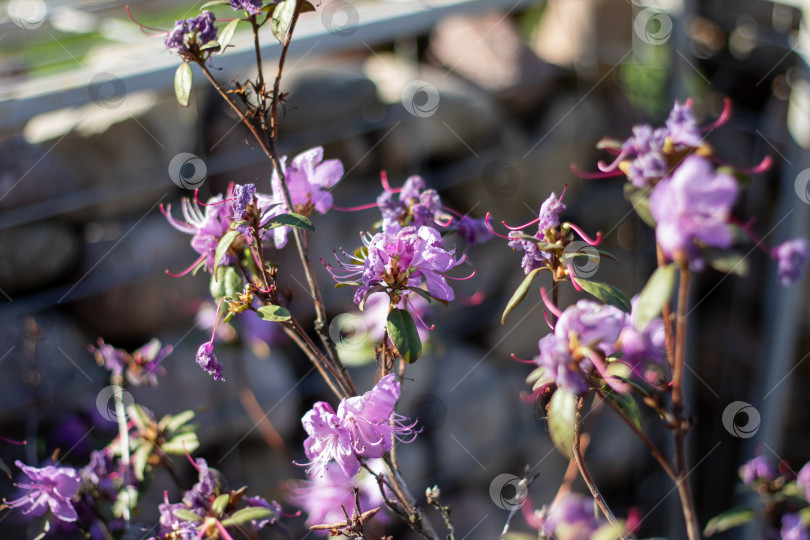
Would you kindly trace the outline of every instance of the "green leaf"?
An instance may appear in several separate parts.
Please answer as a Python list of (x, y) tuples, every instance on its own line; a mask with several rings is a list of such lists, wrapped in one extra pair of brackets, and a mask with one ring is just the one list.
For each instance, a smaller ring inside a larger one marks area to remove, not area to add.
[(271, 29), (273, 34), (280, 44), (283, 42), (292, 22), (295, 12), (297, 0), (283, 0), (277, 4), (272, 16), (271, 25)]
[(144, 477), (145, 469), (147, 465), (148, 459), (151, 454), (154, 447), (153, 443), (149, 442), (145, 442), (140, 445), (134, 453), (133, 458), (133, 469), (136, 477), (139, 481), (143, 481)]
[(144, 407), (134, 404), (129, 407), (128, 414), (139, 428), (143, 428), (152, 424), (153, 422), (152, 417), (148, 411)]
[(263, 320), (277, 322), (290, 320), (291, 316), (290, 312), (284, 307), (273, 305), (267, 305), (269, 306), (264, 306), (258, 309), (258, 317)]
[(166, 454), (181, 455), (194, 452), (199, 446), (199, 441), (195, 432), (185, 432), (177, 435), (167, 442), (161, 445), (161, 448)]
[(712, 268), (720, 272), (728, 274), (735, 274), (744, 278), (748, 273), (749, 267), (748, 262), (744, 255), (738, 252), (730, 251), (724, 251), (713, 249), (706, 249), (704, 252), (704, 257)]
[(641, 431), (641, 412), (633, 396), (629, 394), (623, 394), (615, 391), (606, 385), (603, 389), (605, 397), (615, 404), (630, 421)]
[(386, 327), (392, 342), (403, 359), (407, 363), (413, 363), (417, 361), (421, 355), (422, 351), (422, 344), (413, 319), (410, 313), (404, 309), (394, 308), (388, 315)]
[(206, 43), (200, 47), (200, 51), (219, 48), (220, 46), (219, 42), (215, 40), (213, 40)]
[(218, 244), (215, 253), (215, 265), (213, 275), (218, 276), (217, 270), (220, 262), (230, 247), (235, 238), (240, 234), (238, 231), (230, 230), (223, 235)]
[(532, 270), (525, 278), (509, 300), (501, 318), (501, 323), (503, 326), (507, 314), (523, 301), (530, 288), (535, 277), (541, 268)]
[(621, 290), (613, 286), (606, 283), (587, 280), (578, 278), (577, 283), (587, 292), (601, 301), (629, 313), (631, 310), (631, 302)]
[(112, 506), (113, 515), (117, 518), (122, 518), (125, 514), (125, 510), (132, 510), (136, 508), (138, 504), (139, 496), (138, 490), (133, 485), (123, 487), (118, 494)]
[(231, 21), (225, 26), (221, 29), (217, 37), (217, 41), (219, 42), (221, 48), (220, 50), (220, 54), (224, 54), (225, 51), (231, 41), (237, 27), (239, 23), (242, 19), (237, 18)]
[(300, 12), (301, 14), (309, 12), (315, 12), (316, 10), (315, 6), (311, 3), (308, 1), (304, 1), (301, 8)]
[(675, 264), (671, 264), (666, 266), (660, 267), (654, 272), (641, 292), (638, 298), (634, 315), (634, 326), (638, 331), (642, 331), (647, 324), (660, 315), (664, 306), (669, 302), (675, 287), (677, 268)]
[(717, 533), (725, 531), (745, 524), (753, 520), (755, 516), (755, 512), (751, 509), (738, 507), (723, 513), (711, 519), (706, 526), (704, 533), (707, 537)]
[(269, 508), (260, 506), (244, 508), (233, 513), (231, 517), (222, 521), (223, 526), (227, 527), (244, 524), (251, 521), (267, 519), (275, 515), (275, 512)]
[(207, 8), (222, 5), (229, 5), (229, 4), (228, 0), (213, 0), (204, 4), (200, 7), (200, 11), (202, 11), (206, 9)]
[(226, 493), (218, 496), (214, 501), (211, 508), (213, 513), (217, 516), (221, 516), (225, 511), (230, 500), (230, 495)]
[(624, 186), (624, 191), (625, 197), (631, 204), (638, 215), (648, 226), (655, 228), (656, 223), (650, 211), (648, 198), (651, 188), (639, 188), (627, 182)]
[(577, 421), (576, 417), (577, 403), (577, 396), (571, 392), (558, 388), (552, 396), (548, 406), (548, 415), (547, 419), (549, 431), (552, 440), (557, 448), (562, 454), (570, 459), (572, 456), (572, 449)]
[(182, 426), (183, 426), (195, 418), (195, 411), (191, 410), (187, 410), (176, 415), (168, 415), (162, 419), (159, 424), (159, 428), (167, 432), (172, 433), (178, 430)]
[(176, 97), (180, 106), (187, 107), (189, 103), (193, 77), (191, 67), (187, 62), (183, 62), (176, 71), (174, 85)]
[(304, 230), (313, 231), (315, 230), (310, 220), (305, 216), (295, 213), (289, 213), (285, 214), (281, 214), (270, 219), (265, 227), (267, 230), (276, 228), (282, 226), (289, 226)]
[(173, 514), (178, 518), (184, 521), (197, 522), (203, 521), (203, 518), (195, 513), (187, 509), (181, 508), (173, 511)]
[(625, 523), (617, 522), (615, 523), (608, 523), (601, 526), (590, 536), (590, 540), (618, 540), (625, 532)]
[(209, 291), (213, 299), (217, 304), (225, 297), (235, 298), (243, 289), (243, 283), (242, 276), (232, 267), (219, 267), (211, 277), (209, 285)]

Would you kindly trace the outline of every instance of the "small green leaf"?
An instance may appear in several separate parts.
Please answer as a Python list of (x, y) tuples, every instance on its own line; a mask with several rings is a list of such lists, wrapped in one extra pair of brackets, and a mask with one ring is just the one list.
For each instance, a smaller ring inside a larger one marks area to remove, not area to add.
[(217, 40), (221, 46), (220, 54), (223, 54), (230, 43), (232, 39), (236, 29), (239, 23), (243, 19), (234, 19), (221, 29), (218, 35)]
[(210, 7), (213, 7), (221, 5), (229, 5), (229, 4), (228, 0), (213, 0), (203, 4), (200, 8), (200, 12)]
[(217, 516), (221, 516), (224, 512), (230, 500), (230, 494), (222, 494), (217, 497), (212, 504), (211, 508), (213, 513)]
[(183, 62), (176, 71), (174, 85), (176, 97), (180, 106), (187, 107), (189, 103), (193, 77), (191, 67), (187, 62)]
[(587, 292), (601, 301), (629, 313), (631, 310), (631, 302), (621, 290), (607, 283), (592, 281), (578, 278), (577, 283)]
[(276, 513), (268, 507), (256, 506), (241, 509), (232, 514), (230, 518), (222, 521), (223, 526), (227, 527), (244, 524), (253, 521), (263, 520), (272, 517)]
[(269, 306), (264, 306), (258, 309), (258, 317), (263, 320), (275, 322), (280, 322), (290, 320), (291, 316), (290, 312), (286, 308), (275, 305), (267, 305)]
[(290, 213), (286, 214), (281, 214), (270, 219), (265, 229), (273, 229), (282, 226), (289, 226), (304, 230), (313, 231), (315, 230), (310, 220), (305, 216), (295, 213)]
[(738, 252), (730, 251), (724, 251), (713, 249), (706, 249), (704, 252), (704, 257), (712, 268), (720, 272), (728, 274), (735, 274), (744, 278), (748, 273), (749, 266), (747, 260), (744, 255)]
[(386, 328), (393, 344), (406, 363), (413, 363), (417, 361), (421, 355), (422, 351), (422, 344), (413, 319), (410, 313), (404, 309), (394, 308), (388, 315)]
[(562, 454), (570, 459), (572, 456), (572, 449), (577, 421), (576, 417), (577, 403), (577, 396), (571, 392), (558, 388), (552, 396), (548, 406), (548, 416), (547, 420), (550, 435), (556, 447)]
[(216, 49), (220, 47), (219, 41), (213, 40), (206, 43), (200, 47), (200, 51), (203, 51), (211, 49)]
[(235, 239), (240, 233), (234, 230), (230, 230), (223, 235), (218, 244), (215, 253), (215, 265), (213, 275), (218, 276), (217, 270), (221, 261)]
[(537, 268), (539, 269), (532, 270), (525, 278), (509, 300), (501, 318), (501, 324), (503, 325), (505, 321), (506, 315), (522, 302), (528, 292), (535, 277), (542, 268)]
[(162, 444), (161, 448), (165, 453), (175, 455), (183, 455), (187, 453), (191, 453), (199, 447), (199, 441), (195, 432), (185, 432), (177, 435), (167, 442)]
[(187, 509), (181, 508), (173, 511), (173, 514), (178, 518), (184, 521), (197, 522), (203, 521), (203, 518), (197, 514)]
[(666, 266), (660, 267), (654, 272), (641, 292), (638, 298), (634, 315), (634, 326), (638, 331), (642, 331), (645, 326), (660, 315), (664, 306), (669, 302), (675, 287), (677, 268), (675, 264), (671, 264)]
[(232, 267), (219, 267), (211, 277), (209, 285), (209, 291), (213, 299), (217, 304), (225, 297), (235, 298), (243, 289), (243, 283), (242, 276)]
[(153, 420), (151, 415), (148, 410), (141, 406), (136, 404), (134, 404), (129, 407), (128, 414), (139, 428), (143, 428), (152, 424)]
[(195, 411), (191, 410), (187, 410), (176, 415), (168, 415), (162, 419), (159, 424), (159, 428), (167, 432), (172, 433), (178, 430), (182, 426), (183, 426), (195, 418)]
[(649, 226), (655, 228), (656, 223), (650, 211), (648, 198), (651, 188), (639, 188), (627, 182), (624, 186), (624, 191), (625, 197), (632, 206), (641, 219)]
[(283, 0), (277, 4), (272, 16), (271, 25), (271, 29), (273, 34), (280, 44), (283, 42), (292, 22), (295, 12), (297, 0)]
[(589, 538), (589, 540), (618, 540), (625, 532), (625, 523), (617, 522), (615, 523), (607, 523), (598, 528)]
[(615, 404), (630, 421), (641, 431), (641, 412), (633, 396), (629, 394), (622, 394), (613, 390), (606, 386), (603, 389), (605, 397)]
[(704, 533), (707, 537), (717, 533), (725, 531), (745, 524), (753, 520), (755, 516), (755, 512), (751, 509), (738, 507), (723, 513), (711, 519), (706, 526)]
[(148, 459), (152, 452), (154, 445), (150, 442), (145, 442), (138, 447), (133, 456), (133, 469), (136, 477), (139, 481), (143, 481), (144, 477), (145, 469), (147, 465)]

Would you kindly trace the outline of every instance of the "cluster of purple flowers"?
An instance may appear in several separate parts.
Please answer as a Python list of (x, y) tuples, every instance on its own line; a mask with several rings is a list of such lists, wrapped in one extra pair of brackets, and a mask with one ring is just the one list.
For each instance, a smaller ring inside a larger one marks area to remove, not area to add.
[(217, 29), (215, 25), (216, 17), (211, 11), (205, 10), (199, 15), (185, 20), (177, 20), (174, 25), (173, 29), (167, 34), (164, 41), (167, 48), (183, 56), (185, 55), (198, 53), (201, 47), (217, 39)]
[(304, 443), (305, 452), (309, 460), (307, 474), (313, 477), (323, 475), (332, 461), (336, 462), (344, 474), (349, 477), (355, 476), (361, 468), (360, 458), (380, 458), (390, 451), (395, 441), (410, 442), (415, 438), (414, 423), (408, 423), (408, 419), (395, 412), (395, 406), (401, 392), (400, 385), (394, 374), (387, 374), (369, 391), (362, 395), (344, 399), (339, 403), (337, 414), (327, 402), (318, 402), (301, 419), (308, 436)]
[(230, 5), (236, 10), (243, 10), (247, 12), (251, 15), (256, 15), (261, 12), (263, 5), (263, 0), (229, 0)]
[(90, 352), (94, 354), (98, 364), (110, 371), (114, 381), (123, 381), (124, 375), (127, 381), (136, 386), (146, 385), (151, 386), (157, 386), (157, 375), (162, 374), (164, 370), (161, 366), (163, 359), (171, 353), (174, 348), (170, 345), (162, 346), (159, 340), (154, 339), (131, 353), (121, 349), (114, 348), (99, 338), (97, 347), (89, 346)]
[[(598, 517), (595, 512), (593, 499), (576, 493), (572, 493), (563, 497), (550, 506), (540, 520), (540, 530), (550, 538), (561, 540), (579, 540), (593, 538), (616, 538), (623, 530), (614, 531), (608, 522)], [(608, 529), (615, 533), (610, 535)]]
[[(508, 244), (515, 251), (524, 251), (521, 267), (527, 275), (535, 269), (545, 267), (552, 259), (553, 253), (539, 249), (536, 241), (520, 237), (524, 235), (518, 230), (509, 231), (508, 237), (510, 240)], [(541, 204), (537, 221), (538, 229), (533, 238), (543, 242), (554, 240), (545, 233), (550, 229), (555, 229), (561, 225), (559, 215), (566, 207), (554, 192)]]
[(659, 319), (653, 321), (639, 332), (633, 324), (634, 317), (612, 306), (588, 300), (581, 300), (560, 313), (553, 332), (543, 337), (538, 343), (539, 353), (533, 360), (538, 367), (529, 378), (538, 394), (543, 393), (551, 384), (580, 396), (592, 387), (591, 376), (594, 370), (616, 391), (625, 392), (630, 390), (625, 383), (608, 374), (605, 358), (613, 356), (640, 378), (653, 382), (657, 381), (665, 363), (663, 322)]

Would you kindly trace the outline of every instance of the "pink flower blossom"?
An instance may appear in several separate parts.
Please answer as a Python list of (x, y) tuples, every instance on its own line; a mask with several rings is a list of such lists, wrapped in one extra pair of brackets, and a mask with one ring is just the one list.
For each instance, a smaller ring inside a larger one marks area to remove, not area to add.
[(14, 500), (4, 502), (8, 507), (21, 509), (22, 513), (31, 517), (41, 517), (49, 510), (60, 520), (70, 522), (77, 520), (77, 513), (71, 501), (77, 492), (81, 481), (79, 473), (75, 469), (68, 467), (47, 466), (40, 468), (25, 465), (18, 460), (14, 463), (30, 478), (29, 482), (17, 484), (19, 488), (26, 491), (24, 495)]

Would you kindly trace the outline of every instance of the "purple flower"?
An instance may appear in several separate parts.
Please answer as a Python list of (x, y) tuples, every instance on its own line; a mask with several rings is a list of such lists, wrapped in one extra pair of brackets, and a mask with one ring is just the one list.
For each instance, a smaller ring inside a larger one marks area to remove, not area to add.
[(394, 232), (384, 231), (363, 239), (367, 249), (366, 259), (352, 258), (357, 262), (349, 263), (339, 262), (343, 270), (337, 270), (327, 265), (327, 268), (337, 281), (360, 277), (361, 284), (354, 296), (354, 302), (360, 305), (368, 295), (379, 290), (385, 290), (392, 294), (410, 288), (419, 287), (423, 280), (429, 294), (438, 300), (450, 301), (454, 299), (454, 292), (448, 284), (444, 273), (461, 263), (465, 259), (455, 260), (455, 248), (448, 251), (443, 247), (440, 233), (434, 229), (424, 226), (418, 228), (410, 226)]
[[(359, 488), (360, 511), (366, 511), (383, 505), (384, 502), (375, 477), (363, 470), (357, 476), (347, 476), (338, 468), (330, 468), (322, 475), (295, 484), (288, 497), (291, 503), (303, 509), (307, 514), (306, 525), (329, 524), (346, 520), (341, 505), (350, 515), (355, 505), (353, 488)], [(369, 460), (366, 465), (376, 473), (381, 473), (384, 469), (381, 460)], [(378, 513), (375, 520), (386, 519), (384, 514)], [(315, 531), (324, 536), (329, 531)], [(395, 499), (392, 494), (387, 494), (390, 498)]]
[(751, 486), (756, 482), (772, 482), (777, 478), (778, 474), (777, 469), (772, 462), (763, 456), (757, 456), (749, 461), (740, 468), (740, 475), (743, 481), (746, 486)]
[(782, 527), (780, 531), (781, 539), (784, 540), (810, 540), (810, 533), (807, 528), (803, 523), (801, 517), (797, 514), (785, 514), (782, 518)]
[(377, 198), (377, 205), (381, 210), (383, 221), (383, 230), (395, 232), (402, 227), (410, 225), (418, 227), (422, 226), (437, 227), (451, 224), (452, 218), (442, 211), (442, 202), (437, 192), (432, 189), (427, 189), (423, 178), (415, 175), (408, 178), (398, 193), (389, 189), (385, 182), (386, 190)]
[[(315, 210), (324, 215), (333, 205), (333, 199), (330, 189), (340, 180), (344, 173), (343, 166), (339, 159), (323, 160), (323, 147), (315, 147), (301, 153), (294, 157), (290, 166), (286, 166), (286, 156), (281, 158), (281, 166), (284, 170), (285, 181), (288, 189), (293, 207), (291, 211), (308, 216)], [(280, 249), (285, 245), (289, 228), (285, 226), (276, 228), (269, 232), (273, 235), (276, 247)], [(284, 200), (282, 186), (275, 168), (272, 176), (273, 200), (279, 202)]]
[(782, 285), (787, 287), (796, 283), (801, 276), (802, 272), (802, 267), (806, 264), (808, 257), (808, 248), (807, 241), (803, 238), (797, 238), (792, 240), (785, 242), (772, 249), (772, 256), (778, 261), (778, 275)]
[(263, 498), (258, 496), (254, 497), (244, 497), (248, 507), (263, 507), (272, 510), (274, 514), (261, 520), (255, 520), (251, 521), (251, 526), (254, 531), (258, 531), (268, 525), (272, 525), (276, 523), (281, 512), (282, 508), (280, 504), (274, 500), (269, 502)]
[(302, 417), (302, 425), (309, 436), (304, 443), (305, 452), (310, 461), (307, 473), (311, 476), (323, 476), (329, 462), (336, 461), (346, 476), (353, 477), (361, 469), (358, 457), (371, 458), (381, 457), (391, 449), (395, 439), (401, 442), (411, 442), (416, 435), (413, 430), (414, 424), (406, 424), (406, 418), (394, 413), (395, 405), (400, 395), (400, 386), (393, 373), (382, 378), (373, 389), (360, 396), (342, 399), (336, 415), (329, 403), (319, 402)]
[(350, 477), (354, 476), (360, 469), (360, 463), (353, 453), (351, 434), (349, 430), (343, 426), (331, 406), (325, 402), (318, 402), (302, 417), (302, 424), (309, 437), (304, 442), (305, 453), (310, 460), (307, 474), (311, 476), (321, 476), (328, 468), (328, 464), (332, 461), (337, 462), (344, 474)]
[(579, 362), (574, 362), (567, 340), (560, 339), (553, 333), (547, 335), (538, 342), (539, 354), (534, 360), (537, 365), (543, 368), (542, 375), (535, 386), (545, 387), (553, 383), (563, 390), (579, 395), (585, 393), (590, 387), (583, 373), (590, 370), (592, 366), (590, 360), (584, 359)]
[(185, 44), (185, 37), (189, 32), (189, 25), (187, 20), (176, 20), (173, 29), (169, 32), (164, 41), (165, 45), (169, 50), (173, 50), (179, 53), (187, 51)]
[(797, 476), (797, 484), (800, 489), (804, 490), (805, 494), (805, 498), (810, 502), (810, 461), (802, 467)]
[[(253, 184), (237, 185), (234, 186), (232, 194), (234, 199), (232, 205), (231, 216), (234, 221), (250, 221), (250, 217), (248, 214), (248, 206), (253, 204), (256, 191), (256, 186)], [(253, 227), (249, 224), (241, 224), (235, 228), (243, 235), (250, 235)]]
[(543, 530), (546, 534), (551, 535), (556, 539), (563, 540), (577, 540), (590, 538), (604, 523), (595, 517), (593, 500), (578, 494), (568, 494), (551, 506), (543, 524)]
[(574, 305), (570, 306), (564, 311), (555, 325), (554, 333), (561, 341), (568, 342), (575, 336), (578, 344), (585, 347), (602, 349), (606, 353), (613, 353), (613, 345), (618, 339), (621, 331), (627, 320), (627, 315), (615, 307), (588, 300), (580, 300)]
[(261, 12), (262, 8), (262, 0), (229, 0), (230, 5), (236, 10), (242, 10), (246, 11), (251, 15), (256, 15)]
[(462, 216), (456, 223), (456, 230), (464, 239), (467, 245), (474, 245), (484, 243), (490, 240), (493, 236), (486, 226), (484, 219), (474, 219), (467, 216)]
[(183, 520), (176, 516), (174, 512), (181, 509), (185, 510), (189, 510), (200, 516), (201, 518), (205, 516), (205, 512), (198, 509), (188, 509), (185, 504), (181, 503), (173, 504), (166, 502), (159, 505), (160, 519), (160, 534), (159, 538), (175, 538), (179, 540), (193, 540), (199, 537), (198, 525), (195, 522)]
[[(359, 315), (362, 319), (366, 330), (366, 337), (373, 342), (379, 343), (385, 335), (386, 325), (386, 319), (389, 311), (390, 297), (382, 292), (370, 294), (367, 298), (363, 310)], [(401, 294), (401, 299), (396, 307), (403, 309), (409, 309), (419, 320), (431, 322), (432, 308), (426, 299), (418, 294), (406, 291)], [(430, 337), (430, 332), (426, 326), (416, 325), (420, 339), (424, 344)]]
[(671, 177), (664, 178), (653, 189), (649, 198), (650, 210), (656, 222), (656, 240), (668, 258), (679, 262), (690, 261), (697, 269), (702, 267), (697, 243), (720, 248), (728, 248), (732, 242), (732, 236), (727, 224), (731, 209), (737, 197), (739, 188), (734, 177), (726, 173), (716, 173), (708, 159), (692, 155), (684, 160)]
[[(184, 199), (181, 204), (185, 222), (174, 219), (171, 214), (171, 208), (169, 204), (165, 209), (161, 206), (161, 210), (173, 227), (182, 232), (193, 235), (191, 242), (192, 247), (200, 256), (191, 267), (202, 263), (207, 271), (212, 272), (216, 264), (215, 258), (217, 245), (222, 236), (230, 230), (230, 220), (231, 212), (230, 203), (224, 202), (220, 194), (208, 200), (203, 211), (197, 203)], [(219, 264), (227, 264), (231, 263), (231, 257), (226, 253), (219, 262)]]
[(222, 376), (222, 371), (223, 367), (216, 357), (213, 351), (213, 342), (206, 342), (199, 347), (196, 356), (197, 363), (207, 372), (213, 376), (214, 380), (225, 380)]
[[(535, 269), (543, 267), (552, 260), (552, 254), (539, 249), (536, 242), (531, 240), (516, 238), (523, 233), (517, 231), (513, 231), (508, 234), (510, 240), (508, 244), (514, 251), (525, 251), (521, 264), (525, 274), (529, 274)], [(534, 237), (538, 240), (545, 242), (546, 238), (544, 231), (548, 229), (556, 229), (560, 224), (559, 214), (567, 207), (557, 198), (556, 193), (552, 192), (548, 198), (541, 205), (538, 217), (538, 230)]]
[(690, 102), (682, 104), (675, 102), (674, 106), (666, 122), (667, 136), (672, 144), (677, 146), (696, 147), (701, 146), (702, 140), (699, 128), (692, 112)]
[(191, 30), (198, 32), (199, 42), (202, 45), (215, 40), (217, 36), (217, 28), (213, 25), (216, 19), (213, 13), (209, 10), (205, 10), (198, 16), (188, 20)]
[(400, 385), (393, 373), (385, 376), (372, 389), (361, 396), (357, 396), (342, 400), (338, 408), (337, 416), (341, 424), (351, 433), (352, 449), (356, 455), (368, 458), (380, 458), (392, 448), (395, 439), (401, 442), (411, 442), (416, 436), (413, 430), (414, 424), (405, 424), (406, 418), (394, 412), (395, 406), (400, 394)]
[(668, 171), (668, 163), (663, 151), (667, 135), (667, 130), (663, 128), (654, 129), (648, 125), (639, 125), (632, 128), (633, 135), (623, 143), (620, 158), (629, 155), (634, 155), (634, 159), (627, 165), (626, 173), (629, 181), (637, 187), (647, 187), (652, 185), (659, 179), (666, 175)]
[(26, 491), (24, 495), (12, 501), (4, 501), (7, 506), (13, 508), (20, 508), (23, 514), (32, 517), (41, 517), (49, 510), (60, 520), (70, 522), (77, 520), (77, 513), (71, 501), (78, 491), (81, 479), (79, 474), (75, 469), (68, 467), (45, 466), (41, 468), (29, 467), (18, 460), (14, 463), (30, 478), (29, 482), (21, 483), (16, 486)]
[(128, 353), (122, 349), (118, 349), (110, 345), (105, 343), (103, 339), (98, 338), (98, 348), (93, 347), (92, 345), (88, 346), (89, 351), (94, 354), (98, 364), (111, 372), (114, 377), (119, 378), (123, 375), (124, 370), (127, 366), (127, 361)]
[(209, 467), (205, 459), (199, 458), (194, 461), (198, 474), (198, 482), (189, 490), (184, 493), (182, 500), (186, 507), (192, 510), (199, 509), (204, 513), (208, 508), (212, 500), (220, 491), (220, 475), (218, 471)]

